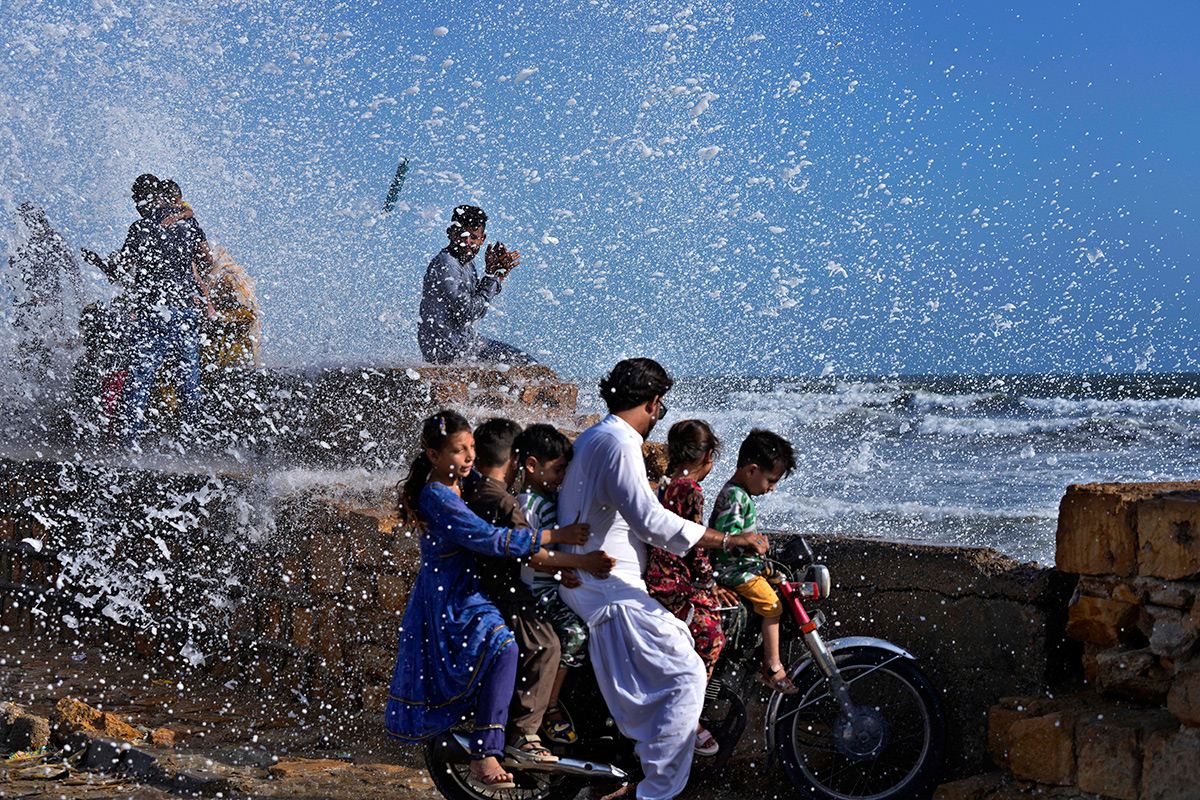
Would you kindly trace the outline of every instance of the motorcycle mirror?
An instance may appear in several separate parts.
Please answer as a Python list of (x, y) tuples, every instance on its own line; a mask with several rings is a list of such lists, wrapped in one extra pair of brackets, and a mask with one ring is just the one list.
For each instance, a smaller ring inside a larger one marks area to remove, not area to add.
[(811, 564), (815, 557), (810, 546), (801, 535), (792, 535), (782, 550), (780, 560), (792, 566)]
[(805, 577), (805, 582), (813, 583), (817, 586), (818, 597), (823, 598), (828, 597), (831, 590), (831, 575), (829, 570), (825, 565), (815, 564), (808, 567)]

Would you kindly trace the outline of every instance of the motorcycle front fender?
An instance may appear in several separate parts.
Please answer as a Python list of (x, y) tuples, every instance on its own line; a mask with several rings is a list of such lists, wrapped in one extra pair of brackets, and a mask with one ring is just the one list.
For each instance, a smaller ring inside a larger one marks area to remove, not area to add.
[[(901, 647), (883, 639), (864, 636), (853, 636), (826, 641), (825, 646), (834, 657), (839, 653), (859, 650), (880, 649), (914, 661), (916, 657)], [(774, 732), (779, 705), (783, 697), (782, 693), (774, 692), (768, 702), (765, 718), (765, 739), (767, 747), (767, 756), (765, 760), (764, 771), (770, 770), (774, 762), (776, 750)], [(810, 655), (799, 660), (788, 669), (788, 676), (795, 685), (802, 688), (813, 681), (809, 674), (816, 673), (819, 678), (819, 672)]]

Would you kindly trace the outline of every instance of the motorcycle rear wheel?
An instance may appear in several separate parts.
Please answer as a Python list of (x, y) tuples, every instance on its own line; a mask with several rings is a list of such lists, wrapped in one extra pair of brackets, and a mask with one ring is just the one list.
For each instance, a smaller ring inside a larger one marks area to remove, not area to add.
[(438, 748), (435, 739), (425, 744), (424, 753), (427, 770), (434, 785), (447, 800), (574, 800), (586, 783), (577, 778), (559, 773), (530, 770), (509, 770), (514, 776), (516, 788), (504, 789), (491, 789), (470, 778), (469, 761), (459, 758), (445, 758), (445, 748)]
[(774, 726), (777, 752), (786, 773), (804, 797), (825, 800), (907, 800), (924, 795), (940, 769), (945, 743), (945, 720), (935, 689), (910, 660), (887, 650), (870, 648), (834, 655), (853, 702), (860, 712), (861, 737), (849, 736), (855, 732), (828, 691), (823, 676), (817, 673), (794, 694), (782, 697)]

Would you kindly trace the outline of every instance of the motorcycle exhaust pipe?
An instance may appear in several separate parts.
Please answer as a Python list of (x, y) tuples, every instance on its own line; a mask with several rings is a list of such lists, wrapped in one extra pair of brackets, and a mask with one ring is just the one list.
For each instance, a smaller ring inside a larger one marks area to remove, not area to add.
[[(571, 758), (561, 758), (555, 763), (520, 762), (509, 759), (502, 761), (506, 770), (522, 770), (574, 775), (600, 781), (626, 781), (629, 775), (622, 769), (610, 764)], [(434, 746), (445, 761), (453, 763), (467, 763), (470, 759), (470, 745), (466, 736), (456, 733), (450, 734), (439, 735), (434, 741)]]

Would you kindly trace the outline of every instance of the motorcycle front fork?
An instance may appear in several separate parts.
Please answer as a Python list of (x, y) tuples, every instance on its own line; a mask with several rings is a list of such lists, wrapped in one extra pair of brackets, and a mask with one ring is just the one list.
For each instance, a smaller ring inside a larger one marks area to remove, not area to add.
[(856, 707), (850, 697), (848, 688), (841, 676), (840, 671), (833, 656), (827, 648), (818, 630), (814, 628), (804, 634), (804, 639), (815, 664), (824, 676), (829, 691), (842, 712), (850, 721), (854, 720), (857, 714)]
[(818, 630), (822, 615), (818, 611), (815, 620), (810, 618), (801, 601), (809, 584), (798, 584), (785, 581), (778, 585), (789, 608), (803, 633), (804, 640), (814, 662), (822, 674), (831, 695), (849, 721), (853, 722), (857, 715), (856, 707), (851, 700), (847, 686), (840, 675), (840, 671), (835, 660), (825, 644)]

